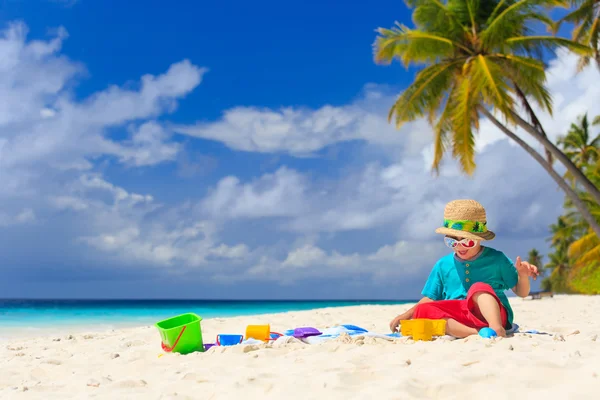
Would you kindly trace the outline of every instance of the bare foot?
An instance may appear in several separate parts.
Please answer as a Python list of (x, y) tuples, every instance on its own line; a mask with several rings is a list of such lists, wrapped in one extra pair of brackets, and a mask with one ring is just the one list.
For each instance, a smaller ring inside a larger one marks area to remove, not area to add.
[(494, 330), (499, 337), (505, 337), (507, 336), (505, 328), (500, 325), (498, 326), (494, 326), (490, 325), (489, 327)]

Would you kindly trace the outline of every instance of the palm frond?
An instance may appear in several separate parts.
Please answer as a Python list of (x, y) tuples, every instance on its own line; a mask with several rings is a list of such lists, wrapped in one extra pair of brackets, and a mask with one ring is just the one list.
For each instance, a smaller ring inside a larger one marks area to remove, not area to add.
[(499, 54), (492, 57), (498, 58), (498, 61), (509, 75), (514, 83), (522, 90), (524, 96), (531, 96), (537, 105), (543, 110), (552, 115), (552, 96), (544, 84), (546, 80), (545, 64), (540, 60), (528, 57), (508, 54), (505, 55)]
[(575, 9), (561, 18), (559, 21), (564, 22), (570, 22), (576, 24), (585, 19), (589, 18), (589, 15), (592, 15), (593, 13), (594, 0), (582, 0), (584, 1), (573, 2), (569, 5)]
[(523, 36), (506, 39), (506, 43), (518, 54), (530, 54), (542, 48), (553, 51), (558, 48), (564, 48), (579, 55), (590, 55), (594, 52), (590, 47), (561, 37), (539, 36)]
[(435, 174), (439, 174), (439, 168), (442, 160), (450, 141), (447, 134), (452, 131), (452, 125), (451, 114), (454, 100), (456, 97), (455, 91), (457, 86), (454, 83), (451, 88), (445, 104), (437, 122), (434, 127), (434, 159), (432, 163), (432, 168)]
[(503, 72), (498, 65), (483, 55), (478, 55), (476, 59), (477, 62), (473, 64), (473, 68), (472, 77), (474, 85), (474, 90), (481, 93), (485, 103), (498, 109), (508, 120), (513, 121), (511, 111), (514, 107), (513, 99), (510, 95), (512, 90), (508, 84), (504, 79)]
[(472, 81), (463, 77), (458, 84), (456, 90), (452, 99), (453, 105), (451, 112), (451, 116), (453, 132), (453, 157), (459, 159), (460, 164), (462, 171), (468, 175), (472, 175), (476, 167), (475, 159), (475, 145), (473, 131), (473, 127), (477, 127), (479, 117), (476, 109), (478, 93), (474, 90), (474, 86)]
[(593, 231), (590, 230), (588, 233), (572, 243), (569, 247), (568, 252), (569, 257), (574, 258), (580, 258), (586, 253), (598, 246), (600, 246), (600, 240)]
[(509, 38), (522, 35), (529, 31), (528, 27), (531, 23), (536, 21), (541, 23), (546, 26), (548, 31), (552, 32), (554, 28), (555, 22), (547, 15), (538, 11), (539, 7), (554, 7), (562, 2), (554, 0), (521, 0), (508, 2), (502, 1), (498, 2), (494, 11), (489, 17), (487, 21), (486, 27), (481, 36), (485, 47), (488, 48), (495, 48)]
[(406, 89), (402, 93), (398, 98), (390, 110), (388, 117), (390, 121), (395, 114), (395, 123), (398, 128), (404, 123), (421, 117), (443, 99), (446, 89), (451, 85), (453, 73), (462, 65), (462, 60), (457, 60), (450, 63), (443, 63), (430, 65), (419, 72), (416, 77), (414, 82)]
[(462, 22), (454, 12), (449, 9), (447, 5), (438, 0), (417, 0), (409, 2), (409, 6), (415, 8), (412, 17), (416, 27), (427, 32), (436, 32), (443, 33), (448, 37), (459, 37), (465, 31)]
[(419, 30), (412, 30), (400, 23), (397, 28), (389, 29), (380, 28), (379, 32), (381, 36), (377, 37), (374, 45), (375, 61), (384, 64), (390, 63), (397, 57), (407, 68), (410, 64), (427, 63), (433, 64), (444, 58), (448, 58), (452, 56), (456, 48), (462, 46), (445, 37)]

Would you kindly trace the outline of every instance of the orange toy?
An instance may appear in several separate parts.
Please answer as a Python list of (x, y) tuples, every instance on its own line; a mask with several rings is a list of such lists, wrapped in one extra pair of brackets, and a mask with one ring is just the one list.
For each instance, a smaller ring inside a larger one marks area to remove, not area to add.
[(282, 336), (282, 334), (275, 332), (271, 332), (269, 324), (265, 325), (248, 325), (246, 329), (245, 340), (252, 338), (266, 342), (270, 340), (274, 340), (273, 335), (276, 338)]

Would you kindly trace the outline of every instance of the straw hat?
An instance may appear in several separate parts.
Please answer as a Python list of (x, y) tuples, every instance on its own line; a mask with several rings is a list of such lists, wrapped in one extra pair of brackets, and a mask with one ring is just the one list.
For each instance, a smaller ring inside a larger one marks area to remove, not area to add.
[(474, 200), (454, 200), (447, 204), (444, 211), (444, 226), (436, 229), (435, 232), (441, 234), (463, 238), (467, 238), (475, 240), (491, 240), (495, 238), (495, 233), (487, 229), (487, 219), (485, 209), (481, 204)]

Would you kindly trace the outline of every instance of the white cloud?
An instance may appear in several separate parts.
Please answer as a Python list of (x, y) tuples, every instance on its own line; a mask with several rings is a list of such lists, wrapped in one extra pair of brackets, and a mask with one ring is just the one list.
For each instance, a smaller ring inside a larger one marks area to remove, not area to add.
[(67, 36), (64, 29), (58, 30), (57, 37), (49, 41), (27, 41), (27, 27), (20, 23), (10, 25), (0, 36), (0, 102), (0, 165), (4, 168), (26, 168), (47, 163), (83, 166), (86, 160), (100, 156), (115, 156), (123, 162), (139, 165), (150, 165), (173, 159), (179, 149), (178, 145), (168, 142), (170, 136), (157, 122), (151, 121), (129, 127), (132, 137), (130, 141), (117, 142), (110, 139), (107, 130), (135, 124), (140, 120), (151, 119), (175, 110), (180, 99), (191, 92), (200, 82), (206, 70), (192, 65), (187, 59), (174, 64), (164, 73), (156, 76), (147, 74), (142, 77), (137, 90), (127, 90), (114, 85), (104, 90), (93, 94), (81, 102), (75, 101), (70, 90), (75, 79), (82, 76), (85, 71), (83, 66), (59, 54), (63, 41)]
[(16, 225), (25, 224), (35, 222), (36, 218), (35, 214), (33, 210), (29, 208), (24, 208), (19, 211), (15, 214), (11, 214), (4, 212), (0, 212), (0, 227), (8, 227)]
[[(392, 99), (382, 94), (382, 88), (369, 84), (360, 99), (349, 105), (338, 107), (328, 105), (315, 109), (285, 107), (277, 110), (248, 107), (238, 107), (225, 111), (222, 119), (216, 122), (199, 123), (191, 126), (174, 126), (173, 131), (195, 137), (219, 141), (236, 150), (265, 153), (274, 153), (283, 152), (298, 156), (306, 156), (335, 143), (359, 140), (364, 142), (413, 150), (420, 147), (430, 140), (431, 131), (422, 120), (408, 124), (399, 131), (387, 122), (387, 109)], [(418, 131), (419, 135), (406, 135), (412, 131)], [(374, 107), (374, 102), (382, 107)]]
[(235, 277), (239, 280), (253, 279), (277, 281), (286, 284), (300, 279), (360, 276), (364, 277), (366, 285), (369, 281), (383, 282), (400, 278), (409, 279), (422, 273), (424, 269), (432, 267), (436, 259), (444, 253), (444, 248), (438, 243), (425, 243), (401, 240), (393, 244), (383, 246), (372, 253), (361, 254), (357, 252), (343, 254), (335, 250), (327, 251), (313, 244), (306, 244), (291, 250), (283, 261), (270, 257), (261, 257), (255, 265), (247, 271), (247, 275)]
[[(158, 203), (151, 196), (128, 192), (97, 177), (86, 178), (80, 180), (80, 185), (72, 188), (73, 192), (85, 193), (89, 190), (97, 190), (109, 195), (104, 201), (97, 200), (103, 197), (98, 193), (94, 196), (89, 196), (85, 208), (79, 206), (74, 210), (79, 211), (85, 210), (84, 219), (90, 234), (79, 237), (80, 241), (107, 253), (118, 255), (121, 259), (131, 262), (167, 267), (178, 267), (182, 270), (207, 264), (211, 258), (236, 259), (245, 257), (250, 251), (245, 244), (238, 244), (231, 246), (219, 242), (214, 223), (199, 218), (189, 206), (168, 207)], [(73, 202), (65, 202), (70, 206)]]
[(210, 254), (215, 256), (215, 257), (227, 259), (243, 259), (249, 255), (250, 251), (248, 246), (244, 244), (240, 244), (233, 246), (229, 246), (222, 244), (210, 250)]
[(217, 185), (202, 202), (202, 209), (213, 217), (240, 218), (280, 217), (302, 214), (305, 207), (303, 202), (306, 183), (304, 177), (299, 173), (283, 167), (272, 173), (266, 174), (254, 182), (243, 184), (237, 177), (229, 176), (220, 180)]
[(58, 195), (60, 196), (53, 196), (49, 198), (49, 203), (55, 207), (60, 210), (65, 210), (70, 209), (76, 211), (84, 210), (88, 208), (88, 205), (84, 199), (73, 196)]

